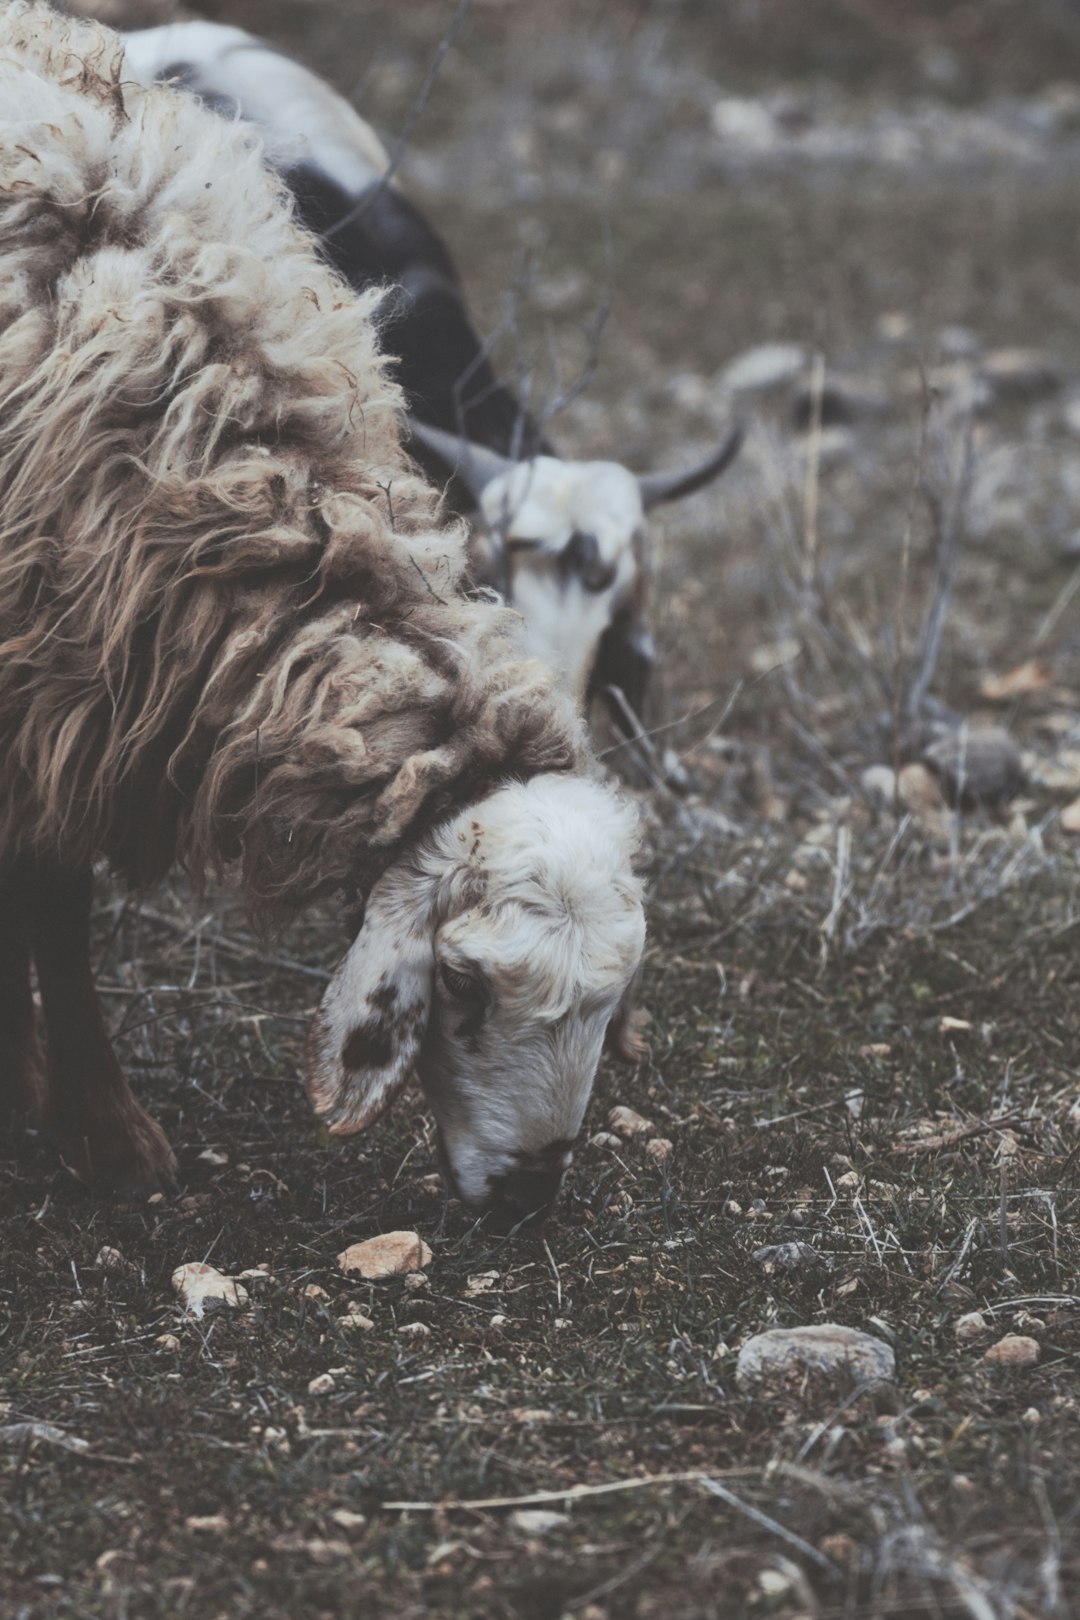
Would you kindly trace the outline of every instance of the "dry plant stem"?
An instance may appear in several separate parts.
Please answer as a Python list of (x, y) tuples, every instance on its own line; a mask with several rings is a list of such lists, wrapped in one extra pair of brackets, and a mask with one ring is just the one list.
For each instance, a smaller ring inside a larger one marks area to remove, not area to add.
[(821, 1568), (833, 1573), (836, 1567), (833, 1562), (802, 1538), (753, 1506), (743, 1501), (714, 1478), (706, 1477), (701, 1482), (705, 1490), (735, 1509), (760, 1527), (765, 1529), (794, 1548)]
[[(308, 978), (320, 983), (327, 983), (331, 976), (329, 972), (286, 957), (266, 955), (222, 935), (214, 935), (210, 942), (213, 949), (233, 958), (249, 961), (260, 967)], [(189, 938), (192, 931), (189, 923), (181, 919), (176, 919), (147, 907), (138, 907), (135, 916)]]
[(747, 1468), (709, 1472), (698, 1470), (664, 1473), (608, 1482), (594, 1486), (578, 1484), (566, 1488), (529, 1493), (518, 1496), (505, 1496), (463, 1500), (445, 1499), (437, 1502), (423, 1501), (385, 1501), (381, 1505), (386, 1511), (433, 1513), (447, 1511), (473, 1511), (509, 1509), (560, 1502), (570, 1502), (619, 1493), (677, 1484), (708, 1484), (722, 1478), (745, 1479), (756, 1471)]
[(607, 686), (601, 689), (601, 693), (614, 718), (622, 724), (629, 733), (625, 743), (616, 746), (626, 746), (632, 744), (654, 790), (663, 792), (677, 804), (678, 800), (664, 780), (660, 758), (650, 737), (620, 688), (615, 686)]
[(910, 1143), (895, 1143), (890, 1150), (896, 1154), (911, 1155), (950, 1148), (963, 1142), (1004, 1128), (1017, 1123), (1022, 1117), (1014, 1112), (989, 1121), (978, 1122), (959, 1129)]
[(447, 56), (452, 47), (470, 8), (471, 0), (460, 0), (457, 12), (438, 46), (426, 79), (410, 111), (401, 134), (396, 142), (386, 171), (374, 192), (366, 192), (352, 209), (323, 234), (328, 238), (332, 238), (360, 218), (375, 199), (391, 182), (402, 160)]
[(920, 712), (936, 670), (955, 580), (956, 566), (973, 469), (973, 418), (969, 412), (964, 425), (960, 471), (950, 500), (946, 503), (936, 492), (926, 491), (933, 527), (933, 591), (925, 621), (918, 663), (909, 684), (904, 705), (906, 718), (914, 718)]
[(916, 500), (923, 481), (931, 401), (925, 365), (920, 364), (920, 414), (915, 466), (908, 502), (901, 548), (899, 589), (897, 593), (894, 626), (895, 654), (892, 687), (892, 727), (894, 786), (894, 818), (900, 821), (902, 809), (899, 797), (899, 774), (901, 763), (901, 735), (905, 704), (904, 668), (906, 656), (905, 627), (910, 579), (910, 567)]
[(811, 419), (808, 439), (804, 489), (803, 571), (803, 592), (808, 601), (811, 597), (820, 598), (820, 576), (818, 556), (818, 516), (820, 485), (820, 460), (822, 429), (822, 407), (825, 379), (825, 358), (818, 350), (813, 357), (811, 373)]

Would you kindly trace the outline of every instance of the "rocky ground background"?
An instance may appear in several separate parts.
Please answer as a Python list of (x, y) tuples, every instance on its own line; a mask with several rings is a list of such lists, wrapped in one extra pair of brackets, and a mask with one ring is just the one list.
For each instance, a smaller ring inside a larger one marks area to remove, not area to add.
[[(722, 485), (667, 513), (655, 528), (655, 613), (666, 673), (653, 722), (694, 775), (689, 797), (636, 782), (649, 826), (652, 936), (644, 993), (652, 1058), (634, 1074), (604, 1070), (560, 1218), (542, 1238), (493, 1239), (442, 1207), (426, 1117), (406, 1104), (370, 1138), (333, 1146), (313, 1127), (296, 1074), (306, 1016), (342, 943), (329, 913), (270, 943), (253, 937), (230, 896), (192, 897), (180, 884), (136, 901), (103, 885), (97, 927), (102, 983), (123, 1059), (179, 1151), (183, 1195), (134, 1209), (92, 1200), (34, 1136), (0, 1150), (0, 1607), (22, 1617), (383, 1615), (668, 1620), (745, 1615), (1065, 1617), (1080, 1608), (1078, 1166), (1080, 612), (1080, 13), (1062, 0), (684, 0), (475, 0), (418, 118), (414, 111), (455, 5), (219, 0), (201, 12), (261, 30), (329, 75), (401, 149), (401, 178), (457, 252), (480, 323), (540, 408), (570, 391), (550, 430), (564, 446), (641, 465), (694, 459), (737, 414), (748, 442)], [(100, 0), (116, 21), (161, 20), (167, 6)]]

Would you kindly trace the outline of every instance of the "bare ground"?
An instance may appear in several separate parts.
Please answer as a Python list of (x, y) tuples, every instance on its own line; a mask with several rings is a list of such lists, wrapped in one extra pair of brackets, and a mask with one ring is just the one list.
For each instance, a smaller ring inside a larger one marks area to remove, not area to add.
[[(698, 774), (689, 802), (643, 793), (650, 829), (649, 1063), (601, 1074), (588, 1131), (626, 1103), (673, 1146), (662, 1163), (638, 1141), (583, 1146), (558, 1220), (542, 1238), (494, 1239), (442, 1207), (426, 1118), (414, 1099), (369, 1138), (333, 1146), (314, 1127), (297, 1076), (304, 1021), (343, 942), (329, 910), (273, 942), (253, 938), (233, 897), (168, 890), (132, 900), (102, 881), (97, 926), (100, 978), (123, 1059), (179, 1152), (183, 1196), (137, 1208), (93, 1200), (33, 1134), (0, 1147), (0, 1612), (27, 1617), (408, 1616), (693, 1620), (747, 1615), (1044, 1617), (1080, 1613), (1078, 1095), (1080, 872), (1059, 811), (1080, 793), (1075, 535), (1080, 527), (1075, 182), (1080, 25), (1067, 5), (812, 3), (515, 5), (477, 2), (402, 159), (406, 183), (446, 229), (487, 329), (506, 323), (504, 363), (532, 356), (541, 400), (587, 360), (592, 316), (611, 297), (595, 379), (552, 425), (564, 443), (637, 461), (692, 457), (738, 408), (751, 428), (738, 469), (657, 526), (657, 614), (667, 673), (656, 721)], [(404, 127), (454, 6), (227, 0), (205, 11), (261, 29), (333, 76), (390, 135)], [(1012, 803), (958, 813), (867, 792), (862, 772), (917, 755), (922, 738), (893, 724), (914, 671), (951, 531), (957, 572), (930, 696), (955, 717), (1006, 725), (1023, 749), (1027, 782)], [(897, 1385), (876, 1397), (746, 1397), (733, 1381), (737, 1346), (763, 1327), (827, 1321), (862, 1327), (895, 1347)], [(803, 343), (847, 389), (817, 432), (794, 425), (806, 378), (732, 399), (720, 376), (733, 357), (766, 340)], [(334, 1264), (345, 1243), (396, 1227), (418, 1229), (436, 1250), (424, 1284), (357, 1284)], [(181, 1319), (168, 1282), (177, 1264), (205, 1258), (227, 1273), (264, 1266), (247, 1311)], [(1036, 1340), (1038, 1364), (1008, 1369), (981, 1359), (1006, 1332)], [(986, 382), (1006, 345), (1041, 351), (1026, 383)], [(794, 1240), (817, 1251), (790, 1271), (754, 1251)], [(473, 1503), (495, 1498), (559, 1514), (546, 1524)], [(984, 1330), (959, 1339), (956, 1320), (977, 1310)], [(992, 683), (1032, 658), (1039, 664), (1004, 689)]]

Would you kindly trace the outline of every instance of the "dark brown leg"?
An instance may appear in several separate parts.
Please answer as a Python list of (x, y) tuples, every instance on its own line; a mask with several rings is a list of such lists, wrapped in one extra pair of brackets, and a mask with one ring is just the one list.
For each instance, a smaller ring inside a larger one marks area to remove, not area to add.
[(0, 868), (0, 1129), (7, 1129), (21, 1120), (34, 1120), (39, 1112), (44, 1090), (43, 1056), (35, 1029), (30, 972), (31, 951), (23, 871), (20, 864)]
[(133, 1098), (111, 1046), (98, 1003), (91, 970), (89, 931), (91, 880), (90, 872), (68, 872), (37, 866), (32, 874), (30, 894), (30, 931), (33, 955), (44, 1012), (47, 1054), (47, 1088), (41, 1119), (70, 1167), (84, 1180), (138, 1197), (172, 1187), (176, 1163), (162, 1131)]

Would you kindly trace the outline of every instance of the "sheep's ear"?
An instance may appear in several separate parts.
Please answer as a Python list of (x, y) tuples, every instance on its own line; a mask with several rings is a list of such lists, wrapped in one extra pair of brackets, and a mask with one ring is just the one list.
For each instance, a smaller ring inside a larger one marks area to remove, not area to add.
[(643, 1021), (635, 1007), (635, 998), (641, 972), (635, 974), (623, 995), (608, 1025), (605, 1037), (605, 1050), (620, 1061), (629, 1064), (638, 1064), (649, 1056), (649, 1046), (641, 1031), (640, 1025)]
[(410, 1075), (428, 1024), (434, 971), (433, 918), (428, 883), (416, 874), (393, 870), (378, 883), (369, 898), (361, 930), (330, 983), (309, 1030), (306, 1049), (306, 1087), (315, 1110), (334, 1135), (345, 1135), (365, 1130), (387, 1109)]

